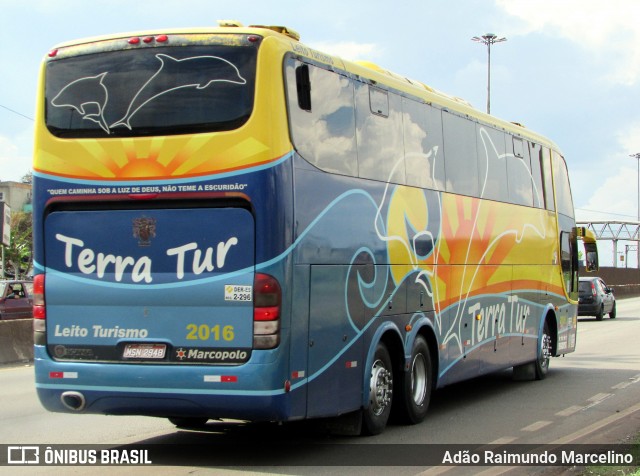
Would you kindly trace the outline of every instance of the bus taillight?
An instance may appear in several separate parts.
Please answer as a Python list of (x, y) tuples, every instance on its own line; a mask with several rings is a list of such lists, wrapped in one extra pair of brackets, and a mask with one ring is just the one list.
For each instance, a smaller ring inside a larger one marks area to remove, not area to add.
[(33, 284), (33, 318), (37, 321), (34, 321), (34, 328), (36, 328), (40, 325), (44, 323), (44, 319), (46, 319), (46, 312), (44, 296), (45, 280), (45, 274), (39, 274), (34, 277)]
[(254, 280), (254, 332), (253, 345), (254, 349), (269, 349), (277, 347), (279, 343), (280, 333), (281, 288), (277, 280), (268, 274), (256, 273)]

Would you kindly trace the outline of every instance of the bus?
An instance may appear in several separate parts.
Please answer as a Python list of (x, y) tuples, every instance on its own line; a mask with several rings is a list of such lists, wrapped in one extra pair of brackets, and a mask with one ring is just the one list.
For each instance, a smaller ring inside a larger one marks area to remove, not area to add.
[(392, 413), (409, 424), (423, 421), (434, 389), (513, 366), (516, 379), (543, 379), (551, 357), (572, 352), (576, 347), (579, 240), (593, 269), (598, 267), (594, 235), (575, 224), (567, 166), (556, 144), (520, 125), (479, 112), (464, 101), (370, 63), (347, 61), (304, 45), (296, 31), (282, 26), (249, 26), (227, 20), (212, 28), (141, 32), (80, 40), (56, 46), (44, 59), (39, 83), (33, 172), (34, 254), (34, 328), (36, 388), (41, 402), (51, 412), (160, 416), (180, 427), (198, 428), (211, 419), (284, 422), (316, 418), (356, 434), (382, 433)]

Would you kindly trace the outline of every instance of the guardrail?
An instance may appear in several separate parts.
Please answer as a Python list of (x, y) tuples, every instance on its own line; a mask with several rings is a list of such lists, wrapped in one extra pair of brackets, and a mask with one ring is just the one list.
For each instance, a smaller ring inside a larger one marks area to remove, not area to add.
[(33, 345), (33, 319), (20, 319), (12, 320), (0, 321), (0, 364), (4, 364), (33, 361), (34, 356)]

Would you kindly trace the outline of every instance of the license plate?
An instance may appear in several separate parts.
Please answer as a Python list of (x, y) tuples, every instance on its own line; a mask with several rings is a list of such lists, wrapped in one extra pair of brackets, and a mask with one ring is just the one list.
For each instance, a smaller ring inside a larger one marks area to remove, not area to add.
[(164, 359), (166, 352), (166, 344), (127, 344), (124, 349), (123, 358), (153, 359)]

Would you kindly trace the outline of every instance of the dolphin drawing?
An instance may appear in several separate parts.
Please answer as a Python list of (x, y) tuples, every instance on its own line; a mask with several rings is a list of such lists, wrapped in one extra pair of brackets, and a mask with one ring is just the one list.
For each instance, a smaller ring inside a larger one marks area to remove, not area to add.
[(89, 120), (98, 123), (103, 130), (109, 135), (109, 127), (104, 118), (104, 110), (108, 101), (108, 91), (103, 82), (107, 72), (95, 76), (81, 78), (68, 84), (51, 100), (51, 104), (55, 107), (69, 107), (75, 109), (78, 113), (82, 115), (82, 119)]
[(131, 102), (124, 117), (113, 123), (110, 127), (124, 126), (131, 130), (130, 122), (133, 116), (148, 103), (165, 94), (183, 88), (189, 88), (204, 89), (214, 82), (225, 82), (246, 85), (246, 79), (242, 77), (237, 67), (227, 60), (214, 56), (201, 56), (177, 59), (165, 54), (157, 54), (156, 58), (161, 62), (159, 69), (152, 76), (138, 91)]

